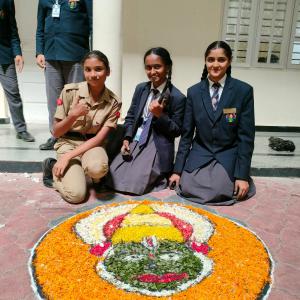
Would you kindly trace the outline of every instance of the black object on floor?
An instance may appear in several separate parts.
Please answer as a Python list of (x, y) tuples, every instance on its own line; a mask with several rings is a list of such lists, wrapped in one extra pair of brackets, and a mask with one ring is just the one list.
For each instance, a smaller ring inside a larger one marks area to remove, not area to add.
[(35, 138), (27, 131), (21, 131), (23, 132), (18, 132), (16, 135), (17, 139), (21, 139), (26, 142), (34, 142), (35, 140)]
[(290, 140), (286, 140), (276, 137), (271, 136), (269, 139), (269, 147), (276, 151), (286, 151), (293, 152), (295, 149), (295, 144)]
[(53, 186), (53, 178), (52, 171), (53, 167), (56, 162), (56, 159), (52, 158), (47, 158), (42, 162), (43, 178), (43, 182), (44, 186), (49, 187), (47, 188), (52, 188)]
[(52, 137), (50, 138), (44, 143), (39, 146), (39, 149), (42, 150), (54, 150), (54, 144), (56, 143), (56, 139)]

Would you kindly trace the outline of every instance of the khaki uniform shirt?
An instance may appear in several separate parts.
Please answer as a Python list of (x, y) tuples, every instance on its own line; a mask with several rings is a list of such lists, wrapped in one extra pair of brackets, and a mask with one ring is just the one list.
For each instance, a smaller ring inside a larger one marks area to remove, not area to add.
[(100, 129), (105, 126), (108, 127), (116, 128), (118, 118), (120, 114), (121, 102), (117, 96), (113, 92), (106, 88), (105, 89), (99, 101), (93, 104), (92, 103), (90, 96), (87, 82), (83, 82), (79, 83), (73, 83), (65, 85), (65, 86), (61, 93), (60, 99), (58, 99), (57, 109), (54, 117), (61, 120), (67, 117), (68, 114), (79, 97), (80, 98), (79, 103), (86, 103), (89, 108), (87, 115), (78, 117), (71, 127), (69, 131), (78, 132), (85, 134), (97, 134)]
[[(79, 102), (88, 104), (89, 110), (87, 115), (78, 117), (69, 130), (69, 132), (78, 132), (82, 134), (97, 134), (102, 127), (107, 127), (116, 128), (118, 119), (120, 115), (121, 102), (117, 96), (113, 92), (106, 88), (98, 102), (92, 104), (90, 96), (87, 82), (76, 83), (66, 84), (61, 93), (60, 97), (57, 101), (57, 109), (54, 118), (61, 120), (67, 117), (69, 112), (75, 104), (79, 96)], [(74, 146), (76, 147), (85, 141), (81, 138), (70, 138), (62, 136), (60, 137), (55, 145), (55, 150), (60, 149), (61, 154), (72, 150)]]

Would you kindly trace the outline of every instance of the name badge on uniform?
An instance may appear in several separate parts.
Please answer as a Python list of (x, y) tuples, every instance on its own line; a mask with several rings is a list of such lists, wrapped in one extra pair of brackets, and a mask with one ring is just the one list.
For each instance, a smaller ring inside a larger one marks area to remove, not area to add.
[(134, 138), (134, 142), (135, 141), (139, 142), (141, 134), (143, 129), (140, 127), (139, 127)]
[(236, 108), (224, 108), (223, 110), (223, 114), (225, 114), (226, 122), (229, 123), (235, 123), (236, 119)]
[(52, 17), (55, 18), (59, 18), (60, 16), (60, 3), (59, 5), (57, 1), (53, 6), (52, 9)]

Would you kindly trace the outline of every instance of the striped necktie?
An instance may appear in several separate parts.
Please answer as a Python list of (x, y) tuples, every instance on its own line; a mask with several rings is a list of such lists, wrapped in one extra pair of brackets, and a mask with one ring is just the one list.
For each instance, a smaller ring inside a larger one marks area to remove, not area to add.
[(211, 97), (212, 105), (214, 111), (216, 111), (218, 106), (219, 100), (219, 88), (221, 87), (220, 83), (213, 83), (212, 87), (213, 89), (213, 93)]
[[(152, 121), (152, 117), (153, 117), (152, 113), (149, 113), (149, 117), (147, 119), (145, 123), (142, 131), (141, 134), (139, 141), (139, 146), (140, 148), (146, 145), (146, 144), (148, 140), (149, 133)], [(160, 92), (156, 89), (152, 89), (151, 92), (152, 92), (151, 99), (149, 103), (150, 104), (156, 97), (156, 95)]]

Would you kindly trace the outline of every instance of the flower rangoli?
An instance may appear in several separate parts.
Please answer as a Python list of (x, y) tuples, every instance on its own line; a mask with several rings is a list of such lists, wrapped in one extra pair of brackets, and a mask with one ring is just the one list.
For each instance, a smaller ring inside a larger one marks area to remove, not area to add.
[(145, 201), (129, 201), (117, 204), (100, 206), (93, 210), (79, 214), (65, 221), (45, 234), (34, 248), (30, 263), (32, 279), (36, 291), (40, 298), (51, 299), (159, 299), (259, 299), (264, 297), (270, 285), (271, 273), (271, 258), (263, 243), (250, 231), (236, 223), (198, 208), (172, 203), (157, 202)]

